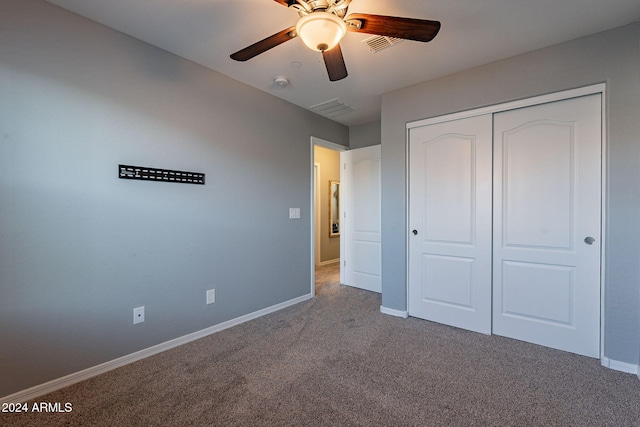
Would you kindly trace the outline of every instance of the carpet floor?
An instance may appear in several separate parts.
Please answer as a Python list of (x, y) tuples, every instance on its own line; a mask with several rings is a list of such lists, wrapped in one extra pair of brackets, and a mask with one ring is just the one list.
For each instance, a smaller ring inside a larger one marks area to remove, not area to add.
[(317, 270), (316, 298), (109, 372), (39, 398), (38, 402), (72, 403), (73, 411), (65, 413), (0, 414), (0, 426), (131, 426), (135, 425), (152, 426), (640, 426), (640, 382), (636, 376), (605, 369), (597, 360), (496, 336), (487, 336), (413, 318), (402, 319), (380, 314), (381, 295), (340, 285), (335, 266)]

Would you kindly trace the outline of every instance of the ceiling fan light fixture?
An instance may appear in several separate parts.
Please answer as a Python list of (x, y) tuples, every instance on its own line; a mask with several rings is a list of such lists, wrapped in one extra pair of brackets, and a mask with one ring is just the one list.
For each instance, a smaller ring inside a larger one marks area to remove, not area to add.
[(321, 52), (330, 50), (336, 46), (346, 34), (347, 28), (346, 23), (339, 17), (331, 13), (319, 11), (311, 13), (300, 18), (296, 25), (296, 31), (298, 35), (302, 40), (310, 49)]

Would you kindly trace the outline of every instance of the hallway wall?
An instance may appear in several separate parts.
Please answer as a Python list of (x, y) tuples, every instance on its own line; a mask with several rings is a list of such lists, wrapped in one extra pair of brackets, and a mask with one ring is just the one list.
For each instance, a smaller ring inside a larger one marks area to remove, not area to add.
[(315, 145), (314, 150), (314, 161), (320, 164), (320, 210), (321, 214), (320, 223), (320, 243), (321, 253), (320, 262), (323, 263), (340, 259), (340, 237), (329, 237), (330, 231), (329, 202), (329, 181), (340, 181), (340, 152)]

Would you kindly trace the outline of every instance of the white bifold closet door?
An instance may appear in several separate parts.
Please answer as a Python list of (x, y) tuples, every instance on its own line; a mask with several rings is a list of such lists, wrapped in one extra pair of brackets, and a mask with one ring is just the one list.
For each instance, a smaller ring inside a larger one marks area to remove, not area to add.
[(409, 224), (409, 315), (485, 333), (492, 333), (592, 357), (599, 357), (600, 351), (601, 145), (601, 94), (560, 101), (410, 129)]

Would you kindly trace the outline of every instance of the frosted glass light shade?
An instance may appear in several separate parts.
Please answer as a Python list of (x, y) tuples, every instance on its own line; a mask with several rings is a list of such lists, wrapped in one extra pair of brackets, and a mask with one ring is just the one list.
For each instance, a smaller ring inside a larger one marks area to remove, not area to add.
[(318, 51), (326, 51), (330, 50), (337, 45), (346, 33), (346, 25), (344, 21), (336, 15), (325, 12), (314, 12), (300, 18), (296, 25), (296, 31), (298, 35), (302, 40), (310, 49)]

